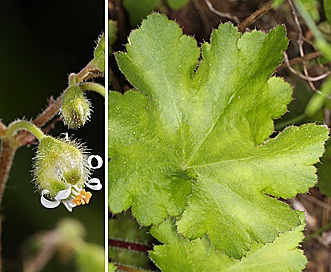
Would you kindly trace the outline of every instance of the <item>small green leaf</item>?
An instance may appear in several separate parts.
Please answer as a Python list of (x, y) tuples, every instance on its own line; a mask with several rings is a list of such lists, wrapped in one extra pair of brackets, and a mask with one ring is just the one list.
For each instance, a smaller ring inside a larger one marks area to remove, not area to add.
[(205, 271), (216, 272), (220, 271), (225, 272), (248, 272), (252, 271), (257, 272), (265, 272), (274, 271), (278, 272), (289, 271), (300, 271), (305, 268), (307, 261), (301, 250), (296, 249), (303, 238), (302, 230), (304, 229), (304, 224), (303, 215), (301, 215), (302, 225), (282, 234), (277, 237), (273, 243), (269, 243), (265, 245), (258, 243), (253, 243), (251, 252), (248, 253), (246, 257), (242, 258), (240, 261), (229, 257), (222, 252), (214, 249), (206, 236), (192, 241), (185, 239), (177, 233), (174, 223), (168, 219), (158, 226), (152, 227), (151, 234), (156, 238), (164, 244), (155, 246), (152, 252), (150, 250), (150, 256), (156, 265), (163, 271)]
[(98, 38), (97, 44), (95, 49), (94, 50), (94, 60), (95, 64), (100, 71), (104, 73), (105, 71), (105, 35), (103, 32)]
[(108, 263), (108, 272), (115, 272), (116, 270), (116, 266), (111, 263)]

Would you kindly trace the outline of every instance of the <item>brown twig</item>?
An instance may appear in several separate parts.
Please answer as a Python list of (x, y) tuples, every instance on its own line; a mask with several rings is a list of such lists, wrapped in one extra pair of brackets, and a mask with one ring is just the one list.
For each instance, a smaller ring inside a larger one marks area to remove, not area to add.
[(259, 9), (254, 12), (238, 25), (238, 31), (241, 32), (242, 32), (256, 21), (271, 9), (273, 1), (271, 0), (270, 0)]
[(205, 0), (205, 2), (209, 9), (211, 11), (215, 14), (221, 17), (227, 18), (236, 22), (237, 23), (239, 23), (240, 22), (238, 17), (229, 13), (222, 12), (218, 10), (215, 9), (209, 0)]
[[(289, 65), (291, 66), (308, 61), (315, 59), (321, 56), (321, 53), (319, 52), (312, 52), (307, 54), (302, 57), (297, 57), (290, 60), (289, 61)], [(277, 71), (283, 70), (284, 69), (288, 67), (288, 66), (284, 61), (277, 69)]]
[[(310, 75), (303, 74), (300, 72), (296, 70), (292, 67), (291, 66), (289, 62), (288, 57), (285, 51), (284, 53), (284, 58), (285, 64), (286, 64), (288, 69), (293, 73), (304, 80), (309, 81), (307, 82), (312, 82), (321, 80), (329, 76), (330, 72), (330, 71), (327, 72), (321, 75), (314, 77), (308, 76)], [(314, 90), (316, 90), (315, 88)]]
[[(294, 17), (294, 20), (298, 30), (298, 36), (297, 43), (299, 48), (299, 52), (301, 57), (304, 57), (305, 53), (304, 54), (303, 43), (304, 43), (303, 38), (303, 33), (299, 20), (298, 16), (296, 12), (296, 9), (292, 0), (288, 0), (288, 2), (292, 10), (292, 13)], [(307, 63), (303, 62), (303, 68), (304, 76), (299, 76), (302, 78), (306, 77), (306, 79), (309, 85), (312, 89), (312, 90), (316, 91), (316, 88), (314, 84), (313, 85), (313, 80), (310, 79), (306, 64)]]

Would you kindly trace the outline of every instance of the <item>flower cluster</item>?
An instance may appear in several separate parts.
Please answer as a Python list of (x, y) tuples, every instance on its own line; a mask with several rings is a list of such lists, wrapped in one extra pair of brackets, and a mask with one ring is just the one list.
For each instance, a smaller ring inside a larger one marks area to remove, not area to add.
[(41, 193), (41, 201), (42, 205), (48, 208), (54, 208), (63, 203), (68, 211), (72, 211), (73, 208), (80, 205), (88, 204), (92, 195), (91, 193), (84, 190), (85, 186), (94, 190), (99, 190), (103, 187), (97, 178), (90, 179), (91, 167), (88, 163), (88, 155), (86, 149), (81, 144), (67, 138), (54, 138), (50, 136), (46, 136), (40, 140), (34, 165), (34, 178), (36, 186)]

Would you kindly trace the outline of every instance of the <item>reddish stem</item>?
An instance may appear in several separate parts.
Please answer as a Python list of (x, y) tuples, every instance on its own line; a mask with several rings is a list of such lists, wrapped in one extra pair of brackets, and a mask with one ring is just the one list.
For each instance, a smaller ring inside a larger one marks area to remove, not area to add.
[(114, 247), (122, 248), (130, 250), (133, 250), (141, 252), (147, 252), (147, 251), (152, 249), (152, 246), (148, 245), (139, 244), (130, 242), (122, 241), (113, 239), (109, 239), (108, 241), (108, 245)]

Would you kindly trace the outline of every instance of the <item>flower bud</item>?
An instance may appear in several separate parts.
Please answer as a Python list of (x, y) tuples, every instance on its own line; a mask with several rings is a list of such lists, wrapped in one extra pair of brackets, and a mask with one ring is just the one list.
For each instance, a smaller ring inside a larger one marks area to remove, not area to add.
[(90, 101), (86, 98), (82, 89), (77, 85), (70, 85), (66, 90), (63, 95), (61, 108), (60, 112), (63, 122), (71, 129), (76, 129), (84, 125), (90, 118), (92, 112), (91, 107)]
[(84, 186), (99, 190), (102, 188), (101, 184), (96, 185), (94, 184), (90, 184), (89, 178), (90, 174), (90, 167), (87, 162), (87, 153), (85, 148), (80, 144), (72, 140), (66, 139), (57, 139), (50, 136), (46, 136), (40, 140), (40, 142), (34, 164), (34, 178), (36, 186), (41, 192), (41, 201), (42, 205), (48, 208), (55, 208), (62, 202), (69, 211), (72, 211), (73, 207), (81, 205), (88, 204), (92, 195), (91, 193), (84, 190)]

